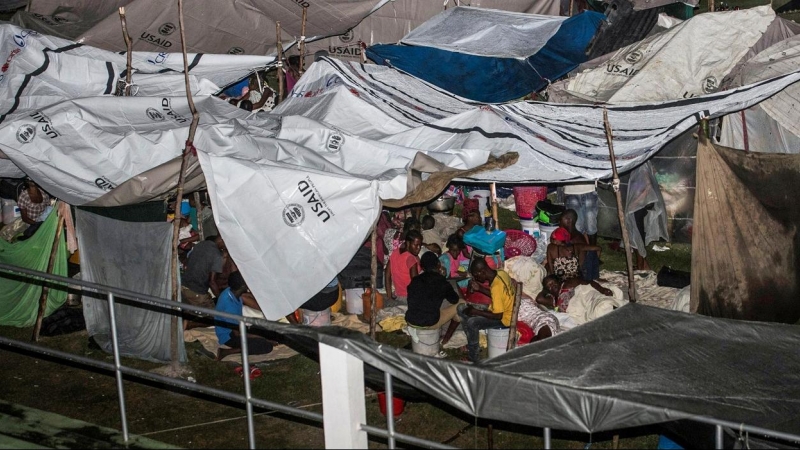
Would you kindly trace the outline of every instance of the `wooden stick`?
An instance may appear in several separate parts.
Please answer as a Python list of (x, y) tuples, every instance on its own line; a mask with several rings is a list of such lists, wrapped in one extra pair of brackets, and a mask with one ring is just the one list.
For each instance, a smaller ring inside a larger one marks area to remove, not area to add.
[[(171, 269), (172, 277), (172, 300), (180, 303), (181, 299), (178, 290), (178, 255), (180, 220), (181, 216), (180, 209), (183, 196), (187, 160), (193, 147), (193, 141), (199, 119), (199, 115), (196, 109), (191, 95), (184, 23), (183, 8), (183, 0), (178, 0), (179, 16), (179, 25), (184, 66), (185, 86), (187, 99), (192, 115), (188, 138), (181, 156), (181, 163), (176, 196), (175, 213), (173, 226)], [(173, 315), (171, 321), (171, 351), (172, 367), (178, 372), (180, 364), (178, 353), (178, 315)]]
[(371, 304), (370, 311), (370, 337), (374, 340), (376, 339), (377, 295), (377, 221), (371, 233), (371, 291), (370, 300)]
[(715, 1), (713, 0), (709, 0), (708, 3), (708, 12), (714, 12), (715, 10)]
[(487, 426), (487, 448), (490, 450), (494, 449), (493, 448), (493, 425), (494, 424), (490, 423)]
[(619, 449), (619, 442), (620, 436), (619, 434), (615, 434), (612, 438), (612, 449), (615, 450)]
[(302, 16), (301, 29), (301, 33), (299, 45), (300, 58), (299, 67), (299, 73), (301, 77), (304, 72), (305, 50), (305, 41), (306, 37), (305, 35), (306, 31), (307, 13), (307, 7), (303, 7)]
[(126, 96), (131, 96), (132, 68), (132, 43), (128, 33), (125, 12), (125, 7), (120, 7), (119, 12), (124, 40), (126, 45), (126, 52), (127, 56), (126, 67), (126, 82), (124, 94)]
[(203, 222), (201, 215), (203, 208), (202, 202), (200, 200), (200, 195), (199, 191), (195, 191), (193, 195), (196, 208), (196, 212), (198, 229), (198, 233), (200, 237), (200, 241), (205, 239), (204, 231)]
[[(45, 314), (49, 290), (49, 282), (46, 282), (42, 288), (37, 316), (32, 336), (32, 341), (38, 342), (43, 319)], [(49, 257), (47, 269), (46, 273), (52, 273), (57, 252), (60, 244), (60, 240), (64, 223), (64, 217), (57, 213), (58, 205), (55, 206), (54, 211), (58, 216), (57, 222), (58, 222), (55, 236)]]
[(277, 47), (278, 69), (278, 95), (275, 102), (276, 107), (284, 98), (285, 93), (284, 90), (284, 74), (283, 70), (284, 58), (281, 35), (281, 26), (279, 20), (276, 24), (277, 41), (276, 42)]
[(625, 248), (628, 273), (628, 279), (629, 285), (628, 290), (629, 296), (629, 300), (632, 304), (636, 302), (636, 293), (632, 257), (629, 237), (627, 227), (625, 222), (621, 196), (619, 189), (619, 177), (617, 169), (613, 147), (613, 139), (612, 130), (608, 118), (607, 108), (603, 108), (603, 118), (613, 175), (613, 189), (615, 193), (618, 212), (618, 219), (620, 223), (623, 243)]
[(571, 17), (573, 16), (574, 6), (574, 0), (570, 0), (569, 7), (569, 9), (568, 13), (569, 17)]
[(517, 327), (516, 325), (520, 307), (523, 285), (523, 283), (514, 281), (516, 285), (516, 290), (513, 308), (512, 309), (511, 322), (509, 328), (509, 336), (507, 344), (507, 350), (511, 350), (515, 348), (517, 343), (517, 339), (516, 335)]

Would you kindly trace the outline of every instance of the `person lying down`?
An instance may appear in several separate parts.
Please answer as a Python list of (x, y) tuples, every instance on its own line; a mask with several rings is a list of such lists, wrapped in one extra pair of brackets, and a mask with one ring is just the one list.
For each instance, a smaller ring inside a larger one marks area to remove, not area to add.
[(562, 282), (556, 275), (549, 275), (543, 279), (543, 289), (536, 298), (536, 302), (548, 309), (561, 313), (566, 313), (578, 326), (607, 314), (617, 308), (626, 305), (628, 300), (624, 300), (622, 291), (615, 286), (605, 287), (594, 281), (588, 281), (578, 278), (573, 278)]

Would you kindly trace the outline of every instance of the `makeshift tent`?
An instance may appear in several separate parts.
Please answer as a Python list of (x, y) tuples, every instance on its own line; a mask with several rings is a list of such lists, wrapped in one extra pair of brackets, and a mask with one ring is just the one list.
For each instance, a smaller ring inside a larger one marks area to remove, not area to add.
[(435, 359), (375, 342), (358, 333), (340, 329), (315, 329), (287, 326), (266, 322), (263, 326), (297, 342), (314, 340), (339, 349), (471, 416), (518, 424), (590, 433), (692, 418), (714, 418), (795, 434), (800, 433), (800, 359), (795, 356), (800, 340), (800, 330), (797, 326), (726, 320), (632, 304), (628, 304), (594, 321), (540, 342), (523, 346), (480, 364), (473, 365), (442, 359)]
[(800, 221), (800, 212), (793, 187), (800, 181), (800, 155), (749, 153), (704, 143), (698, 147), (697, 182), (692, 259), (692, 286), (691, 311), (703, 314), (729, 318), (794, 323), (800, 319), (800, 293), (798, 273), (800, 266), (800, 249), (797, 225)]
[[(388, 67), (353, 65), (325, 59), (313, 65), (273, 114), (250, 114), (210, 95), (194, 97), (201, 119), (194, 142), (212, 199), (218, 228), (268, 318), (283, 317), (313, 295), (348, 263), (378, 215), (380, 203), (399, 205), (426, 200), (412, 195), (432, 173), (446, 174), (439, 181), (461, 176), (486, 181), (527, 182), (554, 182), (607, 177), (611, 173), (602, 122), (602, 109), (593, 106), (528, 103), (488, 106), (469, 102)], [(0, 125), (0, 149), (45, 188), (72, 204), (96, 203), (106, 193), (95, 182), (108, 178), (110, 189), (153, 168), (156, 156), (164, 164), (174, 164), (188, 133), (189, 112), (184, 97), (92, 97), (66, 101), (63, 95), (48, 98), (53, 104), (33, 111), (18, 109)], [(609, 108), (609, 117), (615, 131), (617, 162), (622, 171), (633, 168), (651, 156), (662, 145), (692, 126), (701, 112), (713, 117), (752, 105), (800, 78), (800, 72), (770, 81), (693, 100), (636, 107)], [(32, 82), (17, 92), (25, 105), (42, 88)], [(125, 201), (131, 203), (150, 199), (135, 197), (136, 188)], [(58, 134), (55, 138), (40, 130), (46, 125)], [(314, 260), (313, 269), (295, 270)], [(489, 161), (485, 172), (472, 172)], [(150, 109), (164, 116), (151, 117)], [(274, 280), (294, 281), (277, 285)]]
[[(0, 326), (32, 327), (36, 321), (42, 289), (42, 285), (37, 283), (30, 284), (27, 279), (19, 280), (4, 275), (0, 280)], [(0, 239), (0, 262), (46, 273), (59, 219), (54, 210), (31, 238), (12, 244)], [(65, 238), (62, 233), (56, 252), (51, 274), (67, 276), (67, 259)], [(46, 317), (63, 305), (67, 297), (67, 289), (51, 288), (48, 292), (45, 314)]]
[[(344, 33), (390, 0), (320, 0), (312, 2), (287, 0), (241, 0), (227, 4), (223, 9), (217, 0), (194, 0), (186, 5), (185, 24), (187, 47), (191, 52), (225, 54), (275, 55), (276, 49), (276, 22), (281, 22), (283, 45), (288, 46), (301, 37), (303, 7), (308, 7), (305, 36), (310, 40)], [(117, 0), (110, 2), (103, 0), (75, 0), (69, 1), (33, 0), (29, 12), (17, 12), (15, 23), (40, 32), (51, 34), (108, 50), (123, 51), (125, 47), (116, 6), (125, 6), (128, 29), (133, 41), (133, 50), (159, 53), (180, 51), (180, 39), (177, 1), (165, 3), (159, 0)]]
[[(169, 298), (171, 285), (170, 266), (171, 258), (172, 224), (166, 222), (144, 223), (125, 222), (107, 218), (78, 209), (76, 215), (76, 227), (81, 258), (81, 274), (82, 280), (161, 298)], [(154, 361), (170, 361), (170, 333), (171, 317), (164, 308), (153, 306), (151, 310), (126, 304), (124, 300), (115, 304), (116, 316), (116, 326), (121, 354)], [(106, 352), (112, 352), (108, 303), (102, 294), (97, 299), (85, 288), (82, 301), (87, 331)], [(187, 361), (181, 332), (175, 337), (179, 339), (179, 360)]]
[(367, 49), (367, 56), (376, 63), (392, 66), (465, 98), (483, 102), (503, 102), (517, 99), (539, 90), (567, 73), (586, 60), (586, 49), (604, 18), (603, 14), (587, 11), (573, 17), (544, 16), (465, 7), (458, 7), (444, 11), (405, 36), (398, 45), (375, 45)]
[[(307, 47), (310, 56), (317, 51), (326, 50), (333, 57), (358, 61), (362, 56), (361, 42), (370, 46), (379, 43), (396, 43), (413, 30), (442, 11), (448, 9), (448, 5), (441, 2), (422, 0), (393, 0), (366, 17), (356, 27), (342, 35), (312, 42)], [(559, 1), (543, 0), (482, 0), (478, 2), (472, 2), (472, 6), (484, 8), (524, 13), (556, 16), (560, 14)]]

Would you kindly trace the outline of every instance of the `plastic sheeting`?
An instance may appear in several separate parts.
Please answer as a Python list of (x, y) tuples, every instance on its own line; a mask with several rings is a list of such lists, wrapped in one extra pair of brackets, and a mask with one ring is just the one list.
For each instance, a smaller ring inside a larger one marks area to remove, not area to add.
[[(194, 0), (185, 6), (185, 28), (188, 51), (200, 53), (266, 55), (276, 53), (276, 22), (281, 22), (282, 38), (285, 48), (301, 36), (303, 6), (308, 8), (306, 35), (309, 40), (344, 33), (390, 0), (324, 0), (302, 1), (280, 0), (239, 0), (226, 3), (222, 8), (218, 0)], [(126, 1), (86, 0), (53, 2), (49, 0), (33, 0), (29, 13), (20, 14), (20, 22), (41, 31), (55, 34), (101, 48), (114, 51), (125, 51), (125, 44), (122, 38), (117, 10), (108, 6), (125, 6), (129, 32), (134, 50), (157, 52), (180, 52), (180, 36), (177, 26), (179, 22), (177, 2), (165, 3), (159, 0), (138, 0)]]
[(617, 104), (631, 102), (658, 101), (692, 97), (718, 91), (723, 79), (737, 63), (759, 40), (775, 18), (775, 12), (768, 5), (745, 10), (700, 14), (670, 29), (618, 50), (601, 66), (580, 73), (569, 81), (567, 89), (570, 94), (589, 101)]
[[(12, 244), (0, 239), (0, 262), (46, 273), (58, 223), (58, 216), (55, 212), (50, 214), (33, 236), (27, 240), (18, 242)], [(37, 316), (42, 288), (41, 284), (13, 280), (6, 274), (0, 277), (0, 325), (7, 326), (26, 327), (34, 325)], [(51, 273), (55, 275), (66, 276), (67, 272), (67, 257), (65, 239), (65, 233), (62, 233)], [(44, 316), (48, 316), (62, 305), (66, 300), (68, 291), (54, 287), (48, 290), (48, 297)]]
[(604, 18), (602, 14), (588, 11), (570, 18), (513, 13), (475, 8), (457, 7), (441, 13), (404, 37), (400, 45), (376, 45), (367, 49), (367, 54), (373, 61), (400, 69), (453, 93), (472, 100), (495, 103), (517, 99), (544, 87), (552, 80), (559, 78), (587, 59), (585, 51)]
[[(664, 202), (650, 162), (647, 162), (631, 172), (628, 182), (626, 199), (625, 218), (626, 226), (629, 233), (631, 248), (637, 249), (638, 253), (643, 257), (647, 256), (647, 245), (652, 242), (663, 239), (669, 241), (669, 235), (667, 231), (667, 215)], [(650, 207), (644, 219), (644, 236), (638, 231), (635, 216), (635, 212)]]
[[(99, 216), (79, 209), (76, 214), (76, 223), (81, 260), (81, 274), (83, 280), (162, 298), (169, 298), (171, 290), (170, 262), (171, 256), (172, 224), (166, 222), (144, 223), (124, 222)], [(147, 360), (170, 361), (170, 338), (171, 314), (164, 314), (164, 308), (154, 306), (150, 309), (127, 305), (122, 298), (116, 297), (116, 320), (121, 354)], [(106, 352), (112, 352), (108, 304), (105, 299), (94, 298), (84, 290), (82, 303), (88, 332)], [(186, 361), (182, 330), (178, 331), (180, 361)]]
[(800, 360), (795, 356), (800, 340), (800, 329), (795, 326), (726, 320), (632, 304), (628, 304), (602, 317), (564, 333), (514, 350), (476, 365), (428, 357), (377, 343), (360, 334), (342, 329), (317, 329), (268, 323), (264, 326), (306, 346), (312, 339), (340, 349), (467, 414), (492, 420), (542, 427), (591, 433), (695, 417), (715, 418), (796, 434), (800, 431)]
[(800, 282), (798, 275), (800, 252), (797, 230), (800, 214), (794, 190), (789, 187), (800, 184), (800, 156), (784, 154), (748, 153), (702, 143), (698, 148), (697, 179), (692, 257), (692, 287), (691, 310), (702, 314), (729, 318), (794, 323), (800, 318)]

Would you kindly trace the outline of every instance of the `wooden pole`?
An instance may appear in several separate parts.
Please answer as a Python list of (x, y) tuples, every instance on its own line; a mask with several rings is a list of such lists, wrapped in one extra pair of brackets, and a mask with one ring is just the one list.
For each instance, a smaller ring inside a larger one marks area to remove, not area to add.
[(126, 83), (124, 93), (125, 96), (131, 96), (132, 68), (132, 43), (127, 29), (127, 25), (124, 7), (120, 7), (119, 12), (124, 40), (126, 45), (126, 52), (127, 56), (126, 67)]
[(517, 329), (516, 325), (520, 306), (523, 287), (523, 283), (515, 281), (516, 289), (514, 304), (512, 310), (511, 322), (509, 328), (509, 336), (507, 344), (507, 350), (511, 350), (515, 348), (517, 343)]
[(299, 73), (301, 77), (304, 72), (304, 65), (306, 49), (305, 47), (306, 33), (307, 11), (307, 7), (303, 7), (302, 16), (301, 29), (301, 33), (299, 45), (300, 58), (299, 67)]
[[(32, 341), (38, 342), (43, 319), (46, 308), (49, 291), (49, 282), (46, 282), (42, 288), (37, 316), (32, 336)], [(58, 222), (55, 236), (49, 257), (47, 269), (46, 273), (52, 273), (57, 252), (60, 244), (60, 240), (65, 219), (58, 212), (58, 205), (55, 206), (54, 211), (58, 216), (57, 222)]]
[(715, 10), (715, 0), (709, 0), (708, 3), (708, 12), (714, 12)]
[(574, 6), (574, 0), (570, 0), (569, 7), (569, 9), (568, 13), (569, 17), (571, 17), (573, 16)]
[(276, 39), (278, 64), (277, 63), (278, 71), (278, 95), (275, 102), (276, 107), (284, 98), (285, 93), (284, 90), (284, 74), (283, 70), (284, 58), (281, 35), (281, 27), (280, 22), (276, 22), (276, 26), (277, 40)]
[(496, 229), (499, 229), (499, 225), (498, 206), (496, 191), (496, 183), (492, 182), (490, 185), (490, 198), (492, 211), (492, 215)]
[[(180, 211), (183, 193), (187, 160), (193, 147), (193, 141), (199, 119), (199, 115), (196, 109), (191, 95), (184, 23), (183, 8), (183, 0), (178, 0), (180, 33), (184, 67), (186, 96), (192, 115), (188, 138), (181, 156), (181, 162), (176, 197), (175, 214), (173, 222), (172, 253), (171, 263), (172, 283), (172, 300), (180, 303), (181, 299), (178, 290), (178, 255), (180, 220), (181, 216)], [(180, 363), (178, 355), (178, 317), (174, 314), (171, 321), (171, 352), (172, 366), (177, 374), (180, 370)]]
[(371, 291), (370, 300), (371, 304), (370, 311), (370, 337), (374, 340), (376, 339), (377, 295), (377, 221), (373, 228), (371, 235)]
[(199, 191), (195, 191), (193, 195), (196, 208), (196, 212), (198, 229), (198, 233), (200, 237), (200, 241), (205, 239), (204, 231), (203, 222), (201, 214), (203, 210), (203, 206), (200, 199), (200, 195)]
[(607, 143), (609, 149), (610, 159), (613, 175), (613, 181), (612, 186), (615, 194), (618, 212), (618, 219), (620, 223), (623, 243), (625, 248), (628, 273), (628, 279), (629, 285), (628, 290), (630, 303), (635, 303), (637, 299), (635, 285), (632, 256), (628, 232), (624, 217), (621, 195), (619, 188), (620, 181), (617, 169), (613, 147), (613, 139), (612, 130), (608, 118), (607, 109), (603, 108), (603, 118)]

